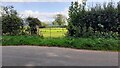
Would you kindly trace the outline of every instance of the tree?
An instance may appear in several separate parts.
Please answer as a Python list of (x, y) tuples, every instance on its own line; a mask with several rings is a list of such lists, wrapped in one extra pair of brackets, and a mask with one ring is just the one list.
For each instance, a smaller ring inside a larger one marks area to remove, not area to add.
[(89, 36), (95, 37), (93, 36), (100, 37), (112, 37), (110, 36), (114, 37), (114, 36), (117, 32), (120, 33), (119, 31), (120, 29), (120, 20), (119, 22), (120, 18), (120, 3), (119, 1), (116, 8), (114, 4), (112, 3), (114, 2), (109, 2), (106, 6), (105, 2), (103, 5), (99, 4), (95, 4), (97, 5), (93, 7), (88, 10), (85, 9), (86, 4), (86, 0), (84, 0), (82, 4), (80, 4), (77, 2), (72, 2), (70, 7), (69, 8), (69, 12), (68, 27), (68, 34), (69, 36), (80, 37), (91, 37)]
[[(78, 24), (78, 17), (77, 16), (79, 12), (78, 11), (78, 3), (77, 1), (75, 6), (75, 4), (76, 3), (72, 2), (70, 7), (69, 8), (69, 12), (68, 25), (68, 29), (67, 27), (68, 31), (68, 35), (71, 36), (75, 36), (76, 32), (76, 26), (75, 28), (76, 24), (77, 22)], [(76, 8), (74, 7), (76, 6)]]
[(41, 22), (41, 28), (45, 28), (49, 26), (49, 25), (44, 22)]
[(85, 19), (85, 12), (86, 14), (85, 10), (85, 6), (86, 4), (84, 0), (83, 4), (79, 4), (78, 2), (72, 2), (70, 7), (69, 8), (69, 13), (68, 26), (68, 34), (71, 36), (79, 37), (85, 34), (82, 33), (84, 33)]
[(57, 14), (55, 18), (55, 21), (53, 21), (53, 25), (60, 25), (61, 26), (65, 24), (65, 18), (66, 20), (65, 16), (64, 16), (61, 14)]
[(120, 37), (120, 0), (117, 5), (117, 14), (118, 12), (117, 17), (117, 30)]
[(38, 18), (29, 17), (25, 20), (29, 23), (31, 34), (32, 35), (36, 35), (37, 33), (37, 28), (41, 26), (41, 20), (40, 22)]
[(22, 19), (18, 16), (17, 15), (17, 11), (13, 9), (15, 8), (12, 6), (6, 6), (4, 7), (3, 5), (2, 10), (3, 8), (2, 13), (2, 33), (5, 34), (12, 35), (16, 35), (20, 34), (21, 29), (23, 25), (22, 23)]
[(57, 25), (59, 24), (55, 21), (53, 21), (52, 23), (53, 25)]

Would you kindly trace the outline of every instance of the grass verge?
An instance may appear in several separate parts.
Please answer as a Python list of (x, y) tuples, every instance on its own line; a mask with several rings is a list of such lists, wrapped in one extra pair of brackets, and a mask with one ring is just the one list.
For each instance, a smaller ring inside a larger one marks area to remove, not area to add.
[(98, 50), (113, 51), (118, 51), (118, 50), (120, 51), (119, 45), (118, 44), (120, 43), (118, 43), (120, 40), (114, 39), (97, 38), (65, 38), (67, 37), (61, 38), (42, 38), (38, 36), (2, 36), (2, 46), (6, 46), (13, 45), (15, 46), (20, 45), (27, 45), (42, 46), (48, 46), (63, 47), (73, 48), (82, 49), (94, 50)]

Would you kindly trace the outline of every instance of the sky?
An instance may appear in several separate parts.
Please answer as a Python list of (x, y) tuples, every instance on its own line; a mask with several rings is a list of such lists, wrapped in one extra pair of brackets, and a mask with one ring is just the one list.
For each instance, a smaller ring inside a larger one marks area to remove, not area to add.
[[(18, 0), (20, 1), (16, 0), (0, 0), (1, 4), (0, 2), (0, 5), (6, 6), (10, 5), (14, 6), (14, 9), (17, 10), (18, 13), (20, 17), (25, 18), (29, 16), (31, 16), (39, 19), (40, 21), (45, 22), (50, 22), (54, 21), (54, 16), (57, 14), (61, 14), (67, 17), (68, 19), (68, 10), (71, 3), (71, 1), (78, 1), (80, 4), (82, 0)], [(88, 5), (89, 3), (88, 7), (91, 3), (95, 2), (99, 2), (100, 3), (104, 2), (108, 2), (112, 0), (87, 0)], [(113, 0), (114, 2), (118, 2), (120, 0)]]
[(7, 2), (3, 3), (3, 5), (8, 6), (9, 5), (13, 5), (14, 7), (14, 9), (16, 9), (20, 16), (24, 18), (30, 16), (35, 17), (39, 19), (41, 20), (39, 21), (47, 22), (45, 21), (49, 22), (47, 21), (53, 21), (54, 20), (54, 16), (57, 14), (62, 14), (67, 17), (68, 15), (67, 10), (68, 12), (68, 7), (70, 6), (70, 2), (16, 2), (18, 3), (12, 2), (7, 3), (9, 2), (5, 3)]

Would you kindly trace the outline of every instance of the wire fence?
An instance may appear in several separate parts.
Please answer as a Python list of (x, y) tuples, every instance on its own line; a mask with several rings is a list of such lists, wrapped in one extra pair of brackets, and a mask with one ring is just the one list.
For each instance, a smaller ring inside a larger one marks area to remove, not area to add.
[(58, 37), (62, 37), (66, 36), (67, 32), (67, 29), (66, 28), (54, 27), (56, 28), (49, 27), (51, 28), (40, 28), (39, 31), (39, 35), (42, 35), (44, 37), (48, 37), (52, 38), (55, 37), (53, 38)]

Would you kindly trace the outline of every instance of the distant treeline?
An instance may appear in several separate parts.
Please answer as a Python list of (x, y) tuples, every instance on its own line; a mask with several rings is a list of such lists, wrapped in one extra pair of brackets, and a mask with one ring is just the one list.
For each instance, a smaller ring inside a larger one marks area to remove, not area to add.
[(69, 8), (69, 15), (68, 24), (69, 22), (68, 28), (68, 32), (69, 36), (80, 37), (94, 37), (92, 36), (101, 37), (115, 37), (119, 35), (120, 34), (119, 30), (120, 32), (120, 2), (118, 2), (116, 6), (113, 2), (105, 3), (103, 5), (99, 4), (95, 4), (97, 5), (93, 7), (86, 10), (85, 8), (86, 6), (86, 2), (84, 2), (81, 4), (80, 4), (77, 2), (72, 2), (70, 7)]

